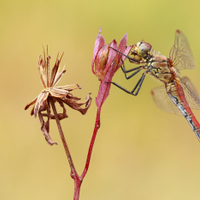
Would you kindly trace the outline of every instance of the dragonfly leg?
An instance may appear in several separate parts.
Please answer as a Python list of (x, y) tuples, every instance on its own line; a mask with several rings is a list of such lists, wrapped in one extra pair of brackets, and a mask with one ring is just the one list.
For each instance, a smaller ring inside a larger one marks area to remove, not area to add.
[(129, 61), (135, 63), (133, 62), (140, 63), (140, 61), (130, 57), (126, 55), (118, 50), (114, 48), (110, 47), (111, 48), (122, 55), (129, 59)]
[(126, 89), (114, 82), (109, 82), (107, 83), (111, 83), (117, 87), (125, 92), (134, 96), (137, 96), (139, 92), (145, 77), (146, 73), (147, 72), (144, 72), (139, 80), (133, 89), (133, 90), (130, 91)]
[[(130, 79), (131, 78), (138, 73), (143, 69), (143, 66), (136, 67), (128, 70), (125, 69), (124, 61), (121, 67), (122, 70), (124, 74), (126, 79)], [(132, 74), (128, 76), (127, 77), (127, 73), (132, 72), (133, 71), (135, 71), (135, 72)], [(137, 70), (136, 72), (135, 70)]]

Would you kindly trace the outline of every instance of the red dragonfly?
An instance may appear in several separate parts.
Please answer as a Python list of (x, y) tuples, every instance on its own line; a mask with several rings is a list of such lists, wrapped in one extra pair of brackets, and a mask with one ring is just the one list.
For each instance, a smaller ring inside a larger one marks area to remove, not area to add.
[[(131, 53), (132, 57), (127, 57), (131, 63), (142, 64), (138, 67), (127, 70), (126, 71), (124, 63), (121, 68), (125, 75), (126, 79), (129, 79), (135, 75), (143, 69), (145, 70), (141, 77), (133, 89), (129, 91), (124, 88), (113, 82), (111, 83), (130, 94), (136, 96), (139, 92), (142, 84), (144, 80), (146, 73), (154, 77), (164, 83), (164, 86), (157, 88), (153, 89), (151, 93), (157, 105), (163, 110), (177, 114), (182, 114), (186, 119), (200, 141), (200, 125), (193, 114), (190, 108), (200, 109), (200, 101), (196, 91), (193, 85), (188, 77), (180, 78), (179, 70), (186, 69), (194, 69), (194, 64), (193, 57), (187, 40), (184, 34), (179, 30), (177, 30), (175, 36), (175, 41), (174, 45), (170, 51), (169, 58), (152, 49), (152, 47), (150, 44), (143, 41), (139, 42), (135, 44)], [(127, 74), (131, 72), (134, 72), (128, 76)], [(126, 56), (123, 53), (122, 56)]]

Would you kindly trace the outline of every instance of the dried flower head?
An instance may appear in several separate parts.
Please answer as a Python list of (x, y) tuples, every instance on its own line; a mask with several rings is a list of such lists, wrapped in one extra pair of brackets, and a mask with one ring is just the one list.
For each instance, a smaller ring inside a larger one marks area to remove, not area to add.
[[(30, 103), (25, 107), (25, 110), (29, 108), (32, 104), (33, 106), (31, 111), (31, 115), (38, 116), (40, 120), (41, 124), (41, 129), (47, 141), (50, 145), (57, 144), (53, 142), (49, 134), (49, 119), (55, 119), (55, 116), (51, 114), (50, 103), (50, 98), (52, 98), (54, 102), (58, 102), (62, 108), (64, 112), (58, 114), (59, 120), (61, 120), (68, 117), (66, 113), (66, 108), (65, 110), (64, 104), (66, 104), (72, 108), (84, 114), (86, 113), (91, 104), (91, 98), (89, 93), (87, 96), (85, 102), (79, 102), (80, 98), (73, 96), (70, 92), (75, 89), (81, 89), (78, 84), (67, 85), (61, 86), (55, 86), (60, 80), (62, 76), (66, 71), (64, 68), (59, 72), (59, 65), (64, 54), (62, 54), (59, 60), (59, 53), (56, 59), (56, 61), (50, 75), (50, 61), (51, 57), (48, 54), (48, 46), (47, 49), (47, 54), (45, 57), (45, 50), (43, 59), (40, 55), (38, 61), (40, 77), (42, 84), (44, 88), (40, 94)], [(44, 117), (47, 117), (46, 123), (44, 120)], [(83, 106), (85, 107), (80, 107)]]

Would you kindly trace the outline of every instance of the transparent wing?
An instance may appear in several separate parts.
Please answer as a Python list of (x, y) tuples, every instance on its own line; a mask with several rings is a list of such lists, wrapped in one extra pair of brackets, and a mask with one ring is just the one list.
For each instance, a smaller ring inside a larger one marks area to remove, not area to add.
[(194, 109), (200, 109), (200, 100), (196, 90), (194, 86), (188, 77), (185, 77), (181, 78), (181, 85), (183, 88), (186, 99), (190, 107)]
[(174, 104), (168, 96), (166, 90), (164, 86), (160, 86), (162, 87), (154, 88), (151, 92), (152, 96), (157, 106), (161, 109), (167, 112), (172, 113), (179, 115), (181, 115), (181, 112), (179, 110)]
[(195, 67), (192, 54), (190, 49), (189, 44), (186, 37), (185, 36), (180, 30), (177, 30), (175, 36), (175, 41), (174, 45), (171, 50), (170, 53), (169, 58), (172, 60), (175, 67), (180, 70), (187, 69), (192, 69)]
[[(156, 88), (151, 91), (153, 98), (158, 107), (167, 112), (173, 113), (176, 114), (181, 115), (180, 111), (179, 110), (174, 104), (168, 96), (166, 90), (164, 86), (162, 86), (157, 88)], [(188, 77), (182, 77), (180, 83), (183, 89), (185, 97), (190, 107), (191, 108), (196, 109), (200, 109), (200, 100), (196, 91), (195, 88), (192, 83), (189, 79)], [(179, 96), (176, 89), (175, 84), (168, 84), (169, 90), (172, 95), (179, 99), (179, 103), (180, 102), (182, 101)]]

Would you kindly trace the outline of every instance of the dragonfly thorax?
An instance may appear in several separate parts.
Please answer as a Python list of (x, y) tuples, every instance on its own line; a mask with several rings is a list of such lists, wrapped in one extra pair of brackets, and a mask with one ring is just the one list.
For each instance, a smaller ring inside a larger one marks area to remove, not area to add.
[(153, 76), (158, 79), (162, 82), (164, 83), (168, 83), (171, 82), (174, 76), (173, 74), (174, 74), (169, 67), (168, 57), (161, 55), (157, 56), (159, 55), (156, 56), (154, 56), (147, 62), (148, 70), (147, 68), (147, 73)]

